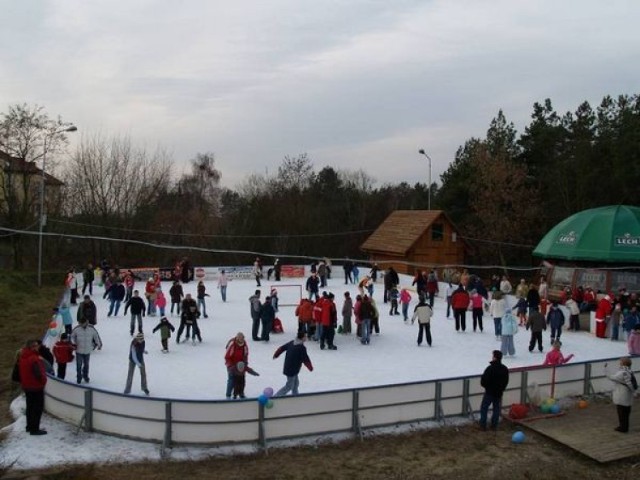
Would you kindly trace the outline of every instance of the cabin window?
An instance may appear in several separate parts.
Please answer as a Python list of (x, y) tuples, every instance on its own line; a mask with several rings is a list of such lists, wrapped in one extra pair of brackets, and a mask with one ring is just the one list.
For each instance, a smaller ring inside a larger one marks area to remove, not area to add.
[(443, 241), (444, 237), (444, 225), (440, 223), (436, 223), (438, 224), (433, 224), (431, 229), (432, 233), (432, 241)]

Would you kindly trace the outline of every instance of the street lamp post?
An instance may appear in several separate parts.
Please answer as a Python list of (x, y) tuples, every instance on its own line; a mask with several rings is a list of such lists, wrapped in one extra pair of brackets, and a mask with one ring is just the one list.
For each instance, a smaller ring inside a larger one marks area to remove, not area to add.
[(428, 188), (428, 210), (431, 210), (431, 194), (432, 172), (432, 161), (428, 154), (426, 153), (424, 149), (420, 149), (418, 153), (423, 155), (428, 159), (429, 163), (429, 167)]
[(47, 144), (47, 138), (49, 138), (60, 133), (77, 131), (77, 126), (71, 125), (56, 131), (45, 137), (44, 142), (44, 147), (41, 174), (42, 177), (40, 189), (39, 222), (38, 260), (37, 283), (38, 287), (42, 287), (42, 260), (43, 238), (43, 230), (45, 222), (45, 204), (44, 200), (45, 196), (45, 189), (46, 175), (45, 170), (46, 166)]

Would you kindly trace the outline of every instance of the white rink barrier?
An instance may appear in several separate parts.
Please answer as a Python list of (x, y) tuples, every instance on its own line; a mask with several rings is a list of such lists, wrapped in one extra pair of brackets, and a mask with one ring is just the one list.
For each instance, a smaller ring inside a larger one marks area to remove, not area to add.
[[(165, 448), (174, 445), (218, 445), (238, 443), (256, 443), (264, 449), (269, 441), (345, 432), (361, 435), (364, 429), (431, 420), (446, 423), (447, 417), (474, 417), (479, 411), (483, 392), (478, 375), (418, 382), (332, 391), (274, 398), (273, 407), (269, 410), (253, 399), (234, 401), (210, 401), (135, 397), (70, 383), (50, 376), (46, 388), (45, 409), (50, 415), (88, 430), (125, 438), (161, 443)], [(586, 362), (572, 363), (556, 367), (529, 367), (511, 370), (509, 385), (503, 397), (503, 407), (507, 408), (514, 403), (528, 403), (528, 387), (535, 383), (544, 399), (553, 392), (556, 399), (611, 391), (611, 383), (605, 376), (604, 365), (608, 362), (615, 366), (617, 358)]]

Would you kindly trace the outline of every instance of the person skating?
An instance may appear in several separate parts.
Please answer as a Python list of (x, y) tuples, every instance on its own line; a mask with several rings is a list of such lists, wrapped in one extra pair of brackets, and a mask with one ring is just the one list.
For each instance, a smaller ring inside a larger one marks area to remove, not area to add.
[(574, 357), (573, 353), (565, 357), (561, 351), (562, 344), (559, 340), (555, 340), (552, 350), (548, 352), (542, 365), (561, 365), (566, 363), (570, 361)]
[(110, 304), (107, 316), (111, 317), (112, 315), (117, 316), (122, 302), (125, 298), (126, 294), (126, 290), (123, 284), (122, 284), (118, 278), (111, 286), (108, 293), (108, 297)]
[(270, 334), (272, 330), (275, 317), (275, 310), (271, 302), (271, 297), (267, 296), (264, 301), (261, 307), (260, 314), (260, 319), (262, 327), (260, 340), (267, 342), (270, 340)]
[(531, 336), (529, 346), (529, 352), (532, 352), (537, 342), (538, 348), (539, 352), (543, 351), (542, 337), (542, 333), (546, 328), (546, 321), (543, 315), (537, 310), (532, 310), (529, 315), (526, 327), (526, 329), (531, 331)]
[(235, 337), (234, 337), (227, 342), (224, 359), (227, 372), (226, 399), (230, 399), (235, 386), (235, 373), (234, 368), (237, 366), (238, 362), (242, 362), (248, 366), (249, 348), (244, 335), (242, 332), (238, 332)]
[(89, 373), (90, 355), (95, 350), (101, 350), (103, 345), (97, 330), (84, 319), (81, 323), (73, 329), (71, 336), (71, 341), (74, 345), (76, 350), (77, 383), (80, 384), (82, 379), (87, 383), (90, 383)]
[(148, 353), (145, 349), (145, 342), (143, 333), (138, 333), (135, 338), (131, 342), (129, 352), (129, 365), (127, 378), (124, 393), (128, 395), (131, 391), (133, 376), (135, 369), (138, 368), (140, 372), (141, 380), (141, 388), (147, 397), (150, 393), (147, 386), (146, 367), (145, 369), (144, 355)]
[(56, 342), (53, 347), (53, 353), (57, 366), (57, 377), (65, 380), (67, 364), (74, 360), (74, 347), (70, 342), (69, 335), (66, 333), (62, 333), (59, 341)]
[(287, 378), (286, 384), (279, 390), (275, 394), (275, 396), (282, 396), (291, 391), (293, 395), (298, 395), (299, 391), (299, 373), (303, 364), (305, 365), (310, 372), (313, 371), (313, 366), (306, 349), (304, 343), (306, 339), (304, 332), (298, 332), (295, 339), (283, 345), (277, 349), (273, 356), (274, 359), (278, 358), (282, 353), (286, 352), (283, 368), (283, 373)]
[(498, 426), (500, 414), (502, 398), (504, 392), (509, 382), (509, 372), (507, 367), (501, 363), (502, 353), (495, 349), (492, 353), (492, 359), (489, 366), (484, 371), (480, 381), (481, 385), (485, 390), (482, 400), (480, 410), (480, 428), (485, 431), (487, 427), (487, 419), (489, 406), (492, 406), (491, 429), (496, 430)]
[(343, 322), (342, 323), (342, 334), (351, 334), (351, 319), (353, 312), (353, 302), (349, 292), (344, 292), (344, 298), (343, 305), (341, 310)]
[(466, 312), (470, 303), (470, 299), (469, 295), (462, 284), (460, 284), (456, 291), (453, 293), (451, 302), (454, 313), (456, 332), (461, 330), (464, 332), (466, 329)]
[(82, 295), (84, 296), (87, 289), (89, 290), (89, 295), (93, 295), (93, 283), (95, 276), (93, 265), (89, 263), (86, 268), (83, 272), (83, 280)]
[(370, 340), (372, 324), (373, 319), (375, 315), (375, 309), (371, 303), (371, 299), (365, 294), (362, 298), (358, 314), (359, 313), (361, 324), (361, 342), (364, 346), (370, 344)]
[(223, 302), (226, 302), (227, 296), (226, 297), (228, 283), (228, 279), (227, 277), (224, 269), (222, 269), (218, 277), (217, 288), (219, 289), (221, 296)]
[(197, 305), (199, 310), (204, 318), (209, 318), (206, 310), (206, 304), (205, 297), (210, 296), (206, 292), (206, 287), (203, 281), (199, 280), (197, 287)]
[(489, 306), (489, 314), (493, 317), (494, 325), (494, 332), (497, 340), (501, 340), (502, 328), (502, 317), (505, 315), (507, 307), (506, 301), (501, 291), (497, 290), (493, 292), (492, 299)]
[(250, 314), (252, 321), (252, 341), (260, 341), (261, 339), (258, 335), (260, 327), (260, 323), (262, 304), (260, 298), (261, 294), (261, 290), (255, 290), (254, 295), (250, 296), (248, 300), (250, 304)]
[(408, 320), (408, 312), (410, 303), (412, 298), (410, 293), (408, 289), (402, 288), (400, 294), (400, 301), (403, 318), (405, 324)]
[(300, 301), (295, 310), (295, 314), (298, 319), (298, 331), (302, 331), (309, 335), (312, 329), (311, 326), (313, 323), (313, 314), (314, 302), (313, 302), (307, 298), (303, 297)]
[(431, 306), (427, 302), (425, 297), (421, 296), (419, 302), (414, 309), (414, 311), (411, 322), (413, 324), (417, 318), (418, 322), (419, 330), (417, 341), (417, 345), (420, 346), (422, 342), (424, 333), (426, 342), (430, 347), (432, 344), (432, 339), (430, 327), (430, 323), (433, 313)]
[(169, 291), (169, 293), (171, 300), (171, 310), (170, 312), (172, 316), (174, 312), (174, 306), (177, 314), (179, 317), (181, 313), (181, 303), (184, 297), (183, 288), (179, 281), (177, 279), (173, 284)]
[(254, 370), (243, 362), (240, 361), (233, 365), (230, 370), (233, 377), (233, 398), (234, 400), (238, 398), (244, 399), (245, 397), (246, 373), (249, 373), (254, 376), (259, 376), (259, 373)]
[(85, 295), (83, 301), (78, 305), (77, 314), (77, 322), (80, 323), (85, 320), (91, 325), (97, 325), (97, 308), (95, 304), (91, 299), (89, 295)]
[(562, 332), (562, 327), (565, 322), (565, 318), (564, 314), (560, 308), (557, 301), (553, 301), (547, 316), (547, 323), (550, 328), (551, 332), (551, 344), (553, 344), (555, 340), (560, 340)]
[(196, 301), (192, 298), (190, 294), (187, 294), (182, 304), (181, 322), (177, 334), (176, 343), (180, 343), (180, 338), (186, 327), (186, 333), (185, 337), (188, 341), (190, 337), (193, 345), (195, 345), (196, 337), (201, 343), (202, 341), (197, 321), (200, 316), (197, 306)]
[(514, 335), (516, 335), (518, 331), (518, 323), (514, 315), (509, 310), (506, 311), (501, 320), (501, 353), (504, 355), (508, 354), (512, 356), (515, 355)]
[(126, 316), (128, 310), (131, 309), (130, 328), (130, 335), (133, 336), (136, 322), (137, 320), (138, 329), (138, 333), (143, 333), (143, 324), (142, 317), (146, 315), (146, 307), (143, 299), (139, 295), (139, 291), (134, 289), (133, 295), (125, 305), (124, 315)]
[(389, 299), (391, 306), (390, 305), (389, 315), (399, 315), (398, 309), (398, 305), (400, 294), (400, 292), (397, 285), (392, 285), (388, 293)]
[(169, 339), (171, 336), (171, 332), (175, 332), (175, 328), (169, 321), (166, 317), (162, 317), (157, 325), (153, 328), (152, 333), (154, 333), (159, 330), (161, 337), (162, 353), (169, 353)]
[(326, 345), (329, 350), (337, 350), (337, 346), (334, 345), (335, 329), (337, 322), (337, 310), (334, 301), (334, 297), (333, 293), (329, 293), (326, 298), (322, 303), (321, 321), (322, 327), (322, 334), (320, 340), (320, 347), (323, 351)]

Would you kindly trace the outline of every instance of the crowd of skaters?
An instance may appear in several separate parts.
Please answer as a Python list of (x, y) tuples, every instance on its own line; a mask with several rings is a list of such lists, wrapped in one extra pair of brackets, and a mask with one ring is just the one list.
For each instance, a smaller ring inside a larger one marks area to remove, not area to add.
[[(302, 364), (313, 370), (303, 343), (309, 338), (318, 343), (321, 349), (336, 350), (335, 334), (355, 335), (363, 345), (370, 345), (372, 333), (380, 334), (380, 311), (373, 297), (378, 278), (382, 276), (383, 302), (389, 305), (389, 315), (402, 315), (406, 324), (418, 322), (417, 344), (432, 344), (430, 326), (435, 298), (439, 293), (439, 280), (435, 270), (416, 272), (410, 287), (401, 287), (399, 276), (392, 266), (382, 270), (374, 262), (361, 280), (358, 266), (350, 262), (344, 263), (345, 284), (358, 284), (359, 294), (353, 299), (349, 291), (343, 292), (341, 308), (337, 306), (335, 295), (326, 290), (331, 273), (331, 264), (327, 259), (312, 263), (305, 285), (306, 295), (295, 310), (299, 326), (296, 338), (280, 347), (273, 356), (292, 350), (295, 361), (285, 361), (287, 384), (278, 393), (298, 392), (298, 373)], [(456, 331), (466, 331), (466, 313), (471, 312), (474, 331), (484, 331), (483, 316), (488, 313), (493, 319), (496, 338), (501, 341), (501, 355), (514, 354), (513, 336), (520, 326), (531, 330), (530, 352), (537, 346), (543, 352), (541, 332), (550, 327), (552, 349), (545, 359), (545, 364), (558, 364), (568, 362), (573, 355), (565, 357), (560, 350), (564, 315), (557, 305), (563, 302), (571, 312), (570, 329), (579, 330), (576, 315), (593, 308), (610, 327), (611, 340), (617, 340), (619, 330), (627, 336), (631, 354), (640, 354), (640, 323), (636, 296), (621, 290), (617, 296), (606, 295), (594, 305), (587, 288), (564, 293), (559, 302), (547, 300), (547, 285), (542, 277), (539, 284), (528, 284), (523, 280), (513, 289), (507, 277), (493, 278), (488, 289), (477, 276), (464, 272), (452, 274), (446, 288), (447, 318), (453, 313)], [(98, 312), (91, 298), (94, 282), (98, 277), (105, 287), (104, 298), (108, 299), (107, 317), (118, 316), (123, 302), (125, 317), (130, 310), (130, 332), (129, 370), (124, 393), (130, 393), (134, 371), (140, 370), (142, 392), (149, 395), (144, 364), (145, 345), (143, 317), (160, 317), (152, 332), (160, 331), (163, 353), (169, 352), (169, 339), (176, 329), (166, 316), (167, 304), (158, 274), (147, 278), (144, 284), (144, 300), (135, 286), (136, 280), (142, 280), (130, 270), (122, 271), (103, 262), (97, 270), (90, 263), (83, 273), (82, 301), (78, 302), (77, 276), (71, 270), (65, 281), (65, 294), (54, 316), (64, 324), (64, 333), (53, 349), (53, 358), (44, 364), (58, 364), (58, 377), (65, 379), (66, 364), (76, 359), (77, 383), (88, 382), (90, 353), (103, 347), (96, 327)], [(171, 317), (174, 313), (181, 318), (175, 342), (179, 343), (184, 332), (186, 340), (203, 342), (197, 320), (207, 318), (206, 299), (209, 295), (203, 282), (198, 282), (195, 299), (183, 290), (183, 266), (177, 266), (169, 293)], [(250, 298), (252, 323), (252, 341), (269, 341), (271, 332), (277, 331), (278, 296), (275, 288), (262, 301), (260, 289)], [(227, 353), (245, 338), (240, 333), (226, 345), (225, 362), (228, 369), (227, 398), (244, 398), (244, 378), (246, 373), (258, 375), (248, 364), (248, 347), (240, 349), (245, 358), (227, 364)], [(217, 281), (222, 301), (226, 301), (227, 277), (222, 269)], [(277, 258), (266, 274), (280, 281), (281, 264)], [(262, 263), (258, 257), (253, 265), (258, 287), (263, 276)], [(77, 326), (72, 329), (69, 305), (77, 304)], [(506, 296), (512, 294), (517, 298), (514, 306), (507, 303)], [(418, 297), (411, 313), (412, 292)], [(338, 309), (342, 318), (338, 322)]]

